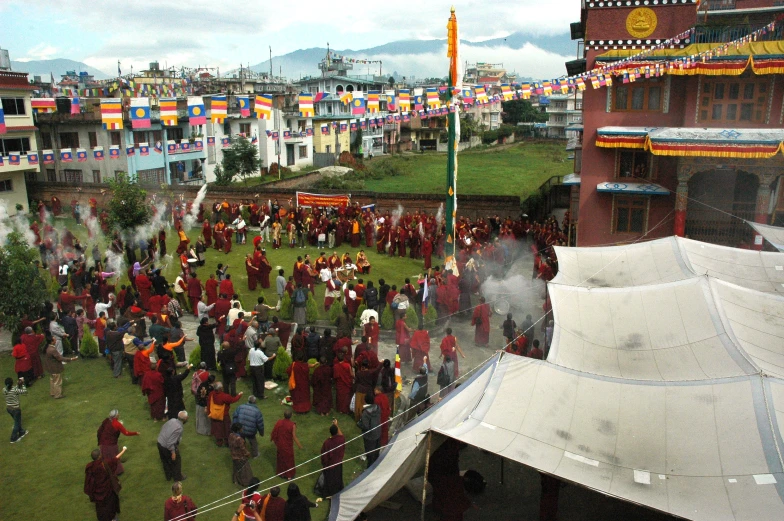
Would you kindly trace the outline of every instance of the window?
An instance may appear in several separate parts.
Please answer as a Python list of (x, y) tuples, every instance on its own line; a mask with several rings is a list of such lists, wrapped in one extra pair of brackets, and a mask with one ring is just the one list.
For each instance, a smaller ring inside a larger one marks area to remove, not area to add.
[(88, 136), (90, 147), (90, 148), (94, 148), (98, 146), (97, 133), (95, 132), (88, 132)]
[(306, 146), (299, 146), (299, 157), (300, 159), (307, 158), (308, 156), (308, 147)]
[(331, 153), (331, 145), (325, 145), (325, 153)]
[(62, 171), (65, 182), (72, 183), (83, 183), (83, 175), (82, 170), (78, 169), (64, 169)]
[(299, 120), (298, 123), (299, 131), (305, 131), (307, 122), (306, 120)]
[[(613, 111), (661, 111), (661, 103), (662, 87), (657, 78), (646, 80), (648, 81), (623, 84), (615, 84)], [(580, 102), (580, 109), (582, 105)]]
[(581, 99), (577, 99), (575, 103), (575, 110), (582, 110), (582, 106), (583, 102)]
[(149, 143), (147, 133), (146, 131), (134, 131), (133, 134), (134, 144), (137, 148), (141, 143)]
[(96, 183), (100, 183), (101, 181), (101, 171), (99, 170), (93, 170), (92, 172), (93, 178), (93, 182)]
[(2, 98), (1, 100), (3, 111), (6, 116), (22, 116), (26, 115), (25, 101), (24, 98)]
[(59, 134), (60, 148), (79, 148), (79, 137), (78, 132), (62, 132)]
[(12, 180), (8, 179), (6, 180), (0, 180), (0, 192), (8, 192), (13, 191), (13, 187)]
[(615, 173), (617, 178), (630, 178), (651, 179), (651, 171), (652, 157), (649, 153), (642, 151), (625, 151), (619, 150), (617, 153), (616, 171)]
[(152, 143), (154, 144), (160, 141), (162, 142), (162, 131), (160, 130), (154, 130), (156, 131), (152, 131)]
[(704, 80), (699, 101), (699, 122), (731, 123), (740, 121), (758, 123), (763, 121), (768, 98), (769, 79), (759, 79), (753, 76), (746, 78), (741, 77), (729, 79), (721, 78)]
[(0, 139), (0, 151), (1, 155), (8, 156), (10, 152), (18, 152), (21, 154), (26, 154), (30, 149), (29, 138), (8, 138), (6, 139)]
[(646, 198), (636, 198), (616, 195), (614, 202), (614, 233), (643, 233), (645, 228), (647, 219), (648, 201)]
[(172, 140), (179, 141), (183, 139), (183, 129), (179, 127), (172, 127), (167, 130), (167, 139)]
[(46, 180), (49, 182), (56, 182), (57, 180), (56, 170), (54, 169), (46, 169)]
[(251, 131), (250, 127), (250, 123), (240, 123), (239, 126), (239, 130), (240, 134), (242, 134), (246, 136), (250, 136)]
[(114, 131), (113, 131), (109, 133), (110, 137), (111, 145), (116, 146), (120, 146), (121, 144), (121, 136), (120, 132)]
[(139, 170), (137, 173), (137, 178), (140, 183), (145, 184), (152, 184), (159, 185), (165, 182), (165, 170), (161, 168), (162, 169), (157, 169)]
[(42, 141), (41, 143), (42, 149), (51, 149), (53, 148), (52, 143), (52, 137), (50, 133), (48, 132), (42, 132), (41, 135)]

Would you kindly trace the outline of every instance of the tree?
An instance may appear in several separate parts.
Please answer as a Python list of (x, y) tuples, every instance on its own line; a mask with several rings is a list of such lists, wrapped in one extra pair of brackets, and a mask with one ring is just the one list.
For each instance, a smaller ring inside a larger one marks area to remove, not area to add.
[(238, 175), (247, 183), (247, 178), (259, 172), (261, 165), (258, 152), (258, 147), (242, 136), (238, 136), (232, 143), (231, 146), (223, 151), (223, 159), (221, 165), (225, 175), (232, 179)]
[(546, 122), (548, 119), (548, 115), (539, 111), (532, 105), (530, 101), (521, 99), (502, 102), (502, 119), (503, 123), (514, 125), (521, 122)]
[(150, 210), (147, 199), (147, 192), (138, 183), (130, 181), (126, 173), (119, 173), (114, 180), (109, 181), (112, 192), (112, 197), (108, 203), (109, 227), (124, 231), (133, 229), (149, 222), (150, 218)]
[(40, 271), (35, 262), (39, 257), (37, 250), (30, 248), (22, 235), (17, 232), (13, 232), (8, 235), (6, 244), (0, 248), (0, 321), (4, 328), (12, 332), (17, 330), (20, 324), (21, 318), (24, 314), (34, 317), (39, 313), (43, 302), (51, 298), (46, 286), (44, 276), (49, 277), (48, 273)]
[(214, 184), (220, 186), (226, 186), (230, 185), (234, 174), (227, 174), (225, 170), (219, 164), (215, 166), (214, 171), (215, 179)]
[(395, 82), (395, 81), (394, 77), (390, 76), (387, 82), (390, 87), (394, 86)]

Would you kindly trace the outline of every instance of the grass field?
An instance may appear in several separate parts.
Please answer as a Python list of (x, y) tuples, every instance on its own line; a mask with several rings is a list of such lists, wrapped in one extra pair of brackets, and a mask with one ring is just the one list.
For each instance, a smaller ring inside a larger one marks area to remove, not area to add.
[[(164, 502), (170, 494), (170, 482), (165, 481), (155, 442), (161, 426), (150, 419), (146, 400), (136, 386), (131, 385), (126, 371), (119, 380), (114, 380), (103, 358), (67, 364), (64, 376), (64, 400), (52, 400), (48, 393), (48, 376), (31, 387), (28, 396), (22, 397), (23, 424), (31, 433), (17, 444), (10, 445), (11, 417), (4, 413), (0, 427), (0, 486), (5, 492), (0, 503), (0, 520), (24, 519), (33, 510), (46, 516), (69, 520), (95, 519), (94, 508), (83, 491), (84, 467), (90, 460), (90, 451), (96, 447), (96, 430), (111, 409), (118, 407), (127, 429), (141, 431), (141, 436), (121, 439), (120, 443), (128, 446), (121, 493), (122, 521), (160, 520)], [(231, 481), (231, 459), (227, 449), (218, 449), (211, 438), (196, 435), (194, 421), (187, 423), (181, 447), (186, 493), (200, 506), (239, 490)], [(248, 244), (237, 246), (227, 255), (209, 249), (205, 267), (198, 269), (203, 281), (219, 262), (228, 263), (244, 306), (251, 307), (262, 291), (250, 292), (247, 288), (243, 257), (252, 249), (250, 233)], [(265, 418), (266, 438), (260, 442), (261, 456), (252, 462), (254, 474), (263, 480), (274, 476), (275, 451), (269, 440), (269, 433), (284, 409), (278, 404), (285, 393), (284, 382), (278, 399), (269, 398), (260, 405)], [(323, 417), (312, 413), (295, 417), (304, 450), (295, 449), (298, 463), (317, 456), (328, 431), (331, 416)], [(382, 277), (400, 287), (405, 277), (413, 277), (422, 270), (422, 261), (382, 257), (367, 249), (373, 268), (370, 280), (376, 281)], [(319, 253), (315, 248), (267, 250), (272, 267), (281, 265), (289, 276), (296, 256), (309, 253), (314, 260)], [(364, 462), (356, 460), (344, 465), (344, 479), (347, 484), (364, 469)], [(225, 521), (231, 517), (231, 505), (198, 517), (206, 521)], [(340, 415), (339, 420), (348, 440), (360, 433), (350, 417)], [(13, 360), (7, 353), (0, 356), (0, 377), (13, 376)], [(85, 242), (87, 233), (68, 219), (55, 219), (56, 227), (68, 226)], [(313, 499), (312, 488), (317, 475), (299, 481), (300, 489)], [(346, 458), (362, 453), (361, 437), (347, 447)], [(164, 268), (167, 279), (172, 283), (178, 270), (177, 261), (172, 261)], [(315, 520), (325, 519), (328, 507), (328, 502), (311, 511)], [(317, 460), (296, 472), (298, 476), (321, 469)], [(186, 388), (186, 405), (189, 413), (194, 414), (194, 402)], [(250, 381), (241, 381), (236, 389), (250, 395)], [(170, 253), (176, 248), (175, 234), (170, 231), (167, 244)], [(274, 287), (263, 292), (272, 303), (276, 302)], [(317, 303), (323, 304), (324, 285), (317, 287)], [(344, 245), (338, 252), (358, 252)], [(200, 231), (192, 230), (189, 235), (194, 240)], [(266, 486), (281, 482), (275, 477)], [(39, 505), (36, 498), (46, 498)]]
[[(461, 152), (458, 157), (457, 194), (496, 195), (517, 195), (525, 198), (552, 176), (562, 176), (572, 172), (573, 166), (571, 161), (567, 161), (564, 142), (519, 142), (511, 145)], [(366, 189), (372, 191), (398, 193), (443, 193), (445, 185), (447, 157), (445, 153), (399, 155), (376, 158), (373, 162), (390, 162), (405, 171), (406, 175), (366, 180)]]

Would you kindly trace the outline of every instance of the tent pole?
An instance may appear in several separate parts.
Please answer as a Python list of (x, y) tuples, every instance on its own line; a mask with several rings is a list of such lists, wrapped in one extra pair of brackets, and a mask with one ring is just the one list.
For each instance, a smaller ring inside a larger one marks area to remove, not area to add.
[(427, 477), (429, 469), (430, 454), (431, 450), (432, 431), (428, 431), (427, 448), (425, 464), (425, 470), (423, 480), (422, 500), (421, 515), (421, 521), (424, 521), (425, 517), (426, 495)]

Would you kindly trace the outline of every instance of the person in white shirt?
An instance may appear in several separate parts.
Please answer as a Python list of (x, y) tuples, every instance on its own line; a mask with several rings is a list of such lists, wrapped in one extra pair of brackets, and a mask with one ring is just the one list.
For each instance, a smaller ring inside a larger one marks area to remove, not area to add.
[(231, 223), (236, 226), (237, 234), (237, 244), (245, 244), (246, 240), (245, 234), (246, 228), (246, 224), (242, 216), (240, 216)]
[(186, 293), (187, 284), (181, 272), (176, 278), (174, 284), (174, 294), (182, 309), (193, 311), (190, 308), (190, 303)]
[(235, 302), (233, 306), (227, 314), (227, 319), (226, 324), (229, 328), (239, 316), (241, 313), (245, 314), (240, 305), (239, 302)]
[[(253, 383), (253, 395), (260, 399), (264, 399), (265, 382), (264, 365), (267, 361), (275, 358), (276, 354), (274, 353), (268, 357), (264, 353), (262, 346), (258, 341), (257, 329), (258, 323), (254, 319), (246, 332), (245, 339), (246, 347), (250, 341), (252, 344), (252, 349), (250, 349), (248, 357), (250, 365), (250, 373)], [(253, 329), (253, 334), (249, 336), (248, 333)]]
[(100, 302), (95, 304), (95, 315), (99, 317), (101, 312), (105, 312), (108, 317), (108, 309), (112, 307), (114, 303), (115, 297), (113, 294), (110, 294), (108, 298), (109, 298), (109, 303), (102, 303)]

